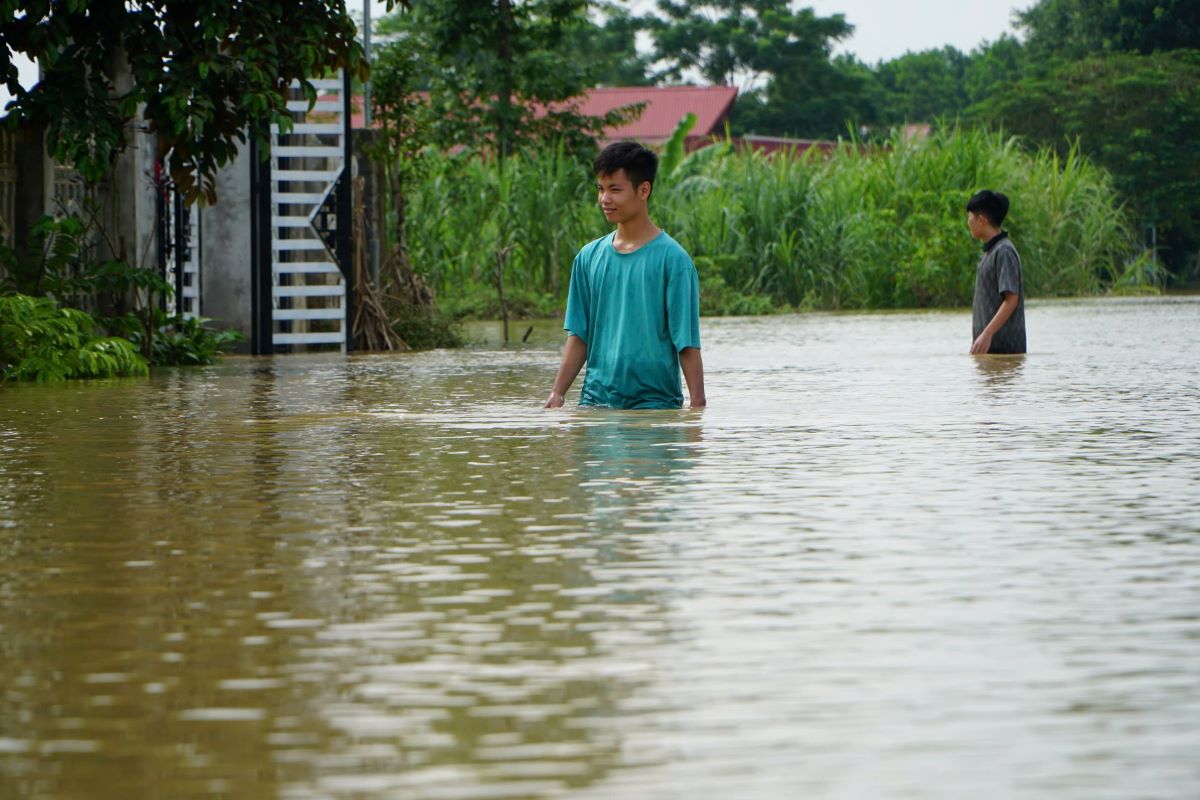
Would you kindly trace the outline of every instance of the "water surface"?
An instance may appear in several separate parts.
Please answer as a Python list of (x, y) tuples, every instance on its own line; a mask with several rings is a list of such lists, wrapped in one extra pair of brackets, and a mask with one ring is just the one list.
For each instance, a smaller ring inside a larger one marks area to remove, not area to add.
[(1200, 298), (1029, 303), (1030, 355), (972, 359), (964, 312), (795, 316), (703, 322), (710, 407), (702, 412), (541, 411), (556, 368), (561, 332), (539, 326), (527, 345), (392, 356), (246, 358), (145, 379), (0, 389), (0, 796), (19, 798), (145, 797), (308, 798), (1179, 798), (1200, 796), (1200, 356)]

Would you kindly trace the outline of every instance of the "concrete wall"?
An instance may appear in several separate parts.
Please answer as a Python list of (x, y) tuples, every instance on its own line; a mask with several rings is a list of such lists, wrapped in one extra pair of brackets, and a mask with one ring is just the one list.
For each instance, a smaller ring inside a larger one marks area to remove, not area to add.
[[(157, 141), (154, 135), (146, 131), (140, 112), (126, 126), (127, 146), (117, 157), (114, 167), (103, 189), (102, 214), (113, 250), (111, 255), (137, 267), (155, 268), (158, 264), (158, 188), (155, 184), (155, 163), (157, 156)], [(118, 50), (114, 57), (114, 85), (119, 93), (132, 90), (133, 78), (123, 52)]]
[(214, 320), (211, 325), (225, 329), (239, 329), (247, 337), (238, 350), (249, 353), (252, 324), (252, 281), (251, 172), (253, 165), (248, 146), (243, 146), (236, 158), (220, 170), (217, 177), (218, 202), (213, 206), (201, 209), (200, 294), (200, 314)]

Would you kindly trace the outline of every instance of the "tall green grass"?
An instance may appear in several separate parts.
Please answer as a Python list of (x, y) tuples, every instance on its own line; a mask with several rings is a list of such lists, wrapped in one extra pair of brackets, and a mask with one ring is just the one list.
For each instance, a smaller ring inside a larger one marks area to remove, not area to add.
[[(651, 202), (652, 218), (691, 252), (700, 273), (706, 313), (747, 313), (773, 306), (824, 308), (880, 308), (962, 306), (970, 303), (980, 246), (967, 235), (964, 206), (971, 194), (984, 187), (1008, 193), (1012, 206), (1005, 224), (1022, 255), (1027, 295), (1090, 295), (1115, 286), (1128, 287), (1154, 279), (1135, 258), (1137, 242), (1107, 174), (1073, 150), (1063, 159), (1049, 150), (1031, 151), (995, 132), (951, 129), (914, 142), (896, 138), (881, 147), (844, 143), (831, 155), (810, 151), (802, 155), (735, 152), (723, 143), (695, 152), (660, 174)], [(596, 206), (590, 169), (559, 148), (547, 148), (509, 158), (503, 165), (475, 158), (438, 156), (410, 199), (409, 240), (413, 262), (444, 299), (470, 309), (464, 299), (488, 297), (494, 281), (495, 252), (511, 246), (505, 265), (505, 294), (524, 299), (533, 311), (555, 306), (565, 294), (573, 255), (580, 246), (610, 230)]]

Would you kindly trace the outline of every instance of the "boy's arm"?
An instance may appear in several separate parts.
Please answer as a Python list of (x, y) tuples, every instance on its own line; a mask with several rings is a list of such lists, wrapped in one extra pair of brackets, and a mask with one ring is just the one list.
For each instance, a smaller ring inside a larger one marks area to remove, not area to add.
[(1019, 301), (1019, 295), (1013, 292), (1004, 292), (1004, 299), (992, 319), (972, 344), (969, 354), (987, 354), (990, 349), (991, 343), (995, 334), (1007, 321), (1017, 308)]
[(679, 352), (679, 362), (689, 391), (691, 408), (701, 408), (706, 406), (706, 400), (704, 384), (703, 367), (701, 352), (698, 348), (685, 348)]
[(587, 354), (587, 345), (582, 339), (574, 335), (569, 335), (565, 346), (562, 360), (552, 390), (543, 408), (555, 408), (563, 406), (565, 399), (565, 394), (586, 362)]

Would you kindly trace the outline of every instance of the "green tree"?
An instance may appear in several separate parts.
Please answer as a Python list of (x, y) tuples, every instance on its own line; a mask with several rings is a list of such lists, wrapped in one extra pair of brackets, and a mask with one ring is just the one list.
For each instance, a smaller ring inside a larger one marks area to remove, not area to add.
[[(285, 94), (293, 81), (299, 81), (311, 101), (316, 95), (308, 79), (342, 67), (366, 74), (354, 28), (342, 0), (312, 0), (296, 3), (279, 0), (106, 0), (102, 2), (27, 0), (0, 4), (4, 46), (0, 46), (0, 73), (14, 99), (8, 107), (8, 125), (32, 124), (46, 127), (49, 149), (58, 160), (74, 165), (88, 180), (96, 181), (108, 173), (117, 154), (127, 146), (131, 121), (140, 113), (157, 138), (160, 157), (171, 151), (169, 169), (176, 184), (192, 201), (202, 196), (214, 202), (216, 170), (233, 157), (248, 135), (262, 136), (260, 123), (268, 120), (289, 126)], [(43, 78), (28, 91), (19, 84), (13, 52), (39, 61)]]
[(586, 63), (586, 79), (589, 86), (647, 86), (654, 82), (651, 73), (651, 59), (649, 55), (638, 50), (636, 39), (638, 33), (646, 28), (646, 22), (614, 2), (591, 2), (591, 10), (600, 12), (600, 23), (594, 22), (591, 14), (581, 16), (568, 28), (567, 45), (571, 57)]
[(1144, 224), (1156, 226), (1166, 246), (1164, 255), (1178, 273), (1188, 268), (1200, 244), (1200, 203), (1195, 190), (1200, 184), (1200, 149), (1196, 148), (1196, 131), (1200, 129), (1200, 53), (1189, 49), (1143, 55), (1132, 53), (1099, 55), (1059, 65), (1044, 76), (1030, 76), (1007, 87), (972, 111), (977, 117), (1038, 142), (1052, 143), (1065, 151), (1076, 138), (1085, 152), (1113, 173), (1117, 187), (1138, 212)]
[(823, 68), (782, 75), (769, 81), (766, 86), (743, 95), (735, 108), (732, 128), (735, 133), (751, 132), (812, 138), (835, 138), (863, 125), (870, 126), (878, 121), (882, 93), (877, 80), (868, 67), (848, 56), (839, 56)]
[(740, 86), (742, 93), (732, 122), (735, 132), (811, 135), (834, 135), (845, 130), (846, 120), (862, 115), (863, 75), (835, 66), (831, 59), (833, 45), (854, 30), (841, 14), (821, 18), (810, 8), (795, 10), (787, 0), (659, 0), (657, 16), (646, 21), (654, 42), (654, 58), (664, 66), (657, 78), (675, 82), (696, 74), (709, 83)]
[(1047, 64), (1057, 61), (1087, 58), (1096, 54), (1133, 51), (1145, 54), (1163, 50), (1200, 49), (1200, 4), (1193, 0), (1042, 0), (1018, 15), (1020, 24), (1025, 31), (1029, 56), (1038, 63)]
[(647, 20), (654, 42), (656, 60), (666, 64), (659, 79), (681, 80), (689, 70), (698, 73), (709, 83), (749, 88), (764, 80), (784, 80), (794, 72), (808, 70), (831, 72), (829, 61), (833, 44), (849, 35), (853, 29), (841, 14), (821, 18), (810, 8), (793, 10), (788, 0), (658, 0), (658, 17)]
[(1027, 73), (1026, 56), (1022, 43), (1010, 34), (1004, 34), (995, 41), (981, 44), (969, 56), (964, 69), (963, 86), (968, 104), (981, 102), (1010, 84), (1019, 80)]
[(927, 122), (943, 117), (955, 117), (967, 106), (964, 75), (969, 58), (954, 47), (948, 47), (907, 54), (880, 64), (874, 72), (883, 92), (884, 106), (879, 111), (881, 117), (886, 123)]
[(413, 40), (412, 46), (422, 52), (424, 71), (419, 83), (427, 91), (439, 141), (443, 146), (493, 147), (502, 160), (523, 144), (565, 137), (579, 147), (591, 147), (591, 139), (607, 125), (628, 118), (631, 108), (601, 118), (580, 114), (575, 100), (590, 86), (594, 61), (576, 57), (572, 49), (572, 33), (587, 23), (587, 0), (412, 0), (411, 9), (381, 20), (380, 33)]

